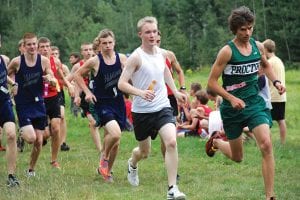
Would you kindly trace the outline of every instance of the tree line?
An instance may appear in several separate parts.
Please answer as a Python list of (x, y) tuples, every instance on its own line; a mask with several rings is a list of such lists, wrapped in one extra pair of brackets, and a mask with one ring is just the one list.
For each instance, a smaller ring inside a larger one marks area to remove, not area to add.
[(138, 19), (149, 15), (157, 17), (162, 35), (162, 47), (174, 51), (181, 65), (186, 69), (193, 69), (212, 64), (220, 48), (233, 37), (228, 28), (227, 19), (232, 9), (244, 5), (250, 8), (256, 14), (256, 22), (253, 36), (260, 41), (270, 38), (276, 42), (278, 56), (288, 63), (300, 63), (300, 0), (252, 0), (248, 1), (242, 0), (225, 1), (221, 0), (107, 0), (6, 0), (0, 0), (0, 32), (2, 36), (2, 47), (1, 52), (11, 57), (18, 55), (17, 44), (25, 32), (33, 32), (40, 36), (46, 36), (51, 40), (52, 44), (60, 48), (63, 62), (68, 63), (69, 54), (75, 51), (79, 52), (80, 44), (84, 42), (92, 42), (102, 28), (108, 28), (113, 30), (116, 36), (116, 50), (122, 53), (129, 53), (137, 47), (140, 42), (137, 36), (136, 25)]

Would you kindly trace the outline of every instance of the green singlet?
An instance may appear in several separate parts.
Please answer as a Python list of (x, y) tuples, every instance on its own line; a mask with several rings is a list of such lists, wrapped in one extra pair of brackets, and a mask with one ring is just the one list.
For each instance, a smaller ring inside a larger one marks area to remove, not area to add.
[(250, 43), (252, 47), (252, 51), (250, 55), (246, 56), (242, 55), (232, 41), (228, 42), (228, 44), (232, 51), (232, 56), (230, 60), (227, 64), (222, 74), (223, 86), (224, 89), (231, 94), (243, 100), (246, 105), (244, 109), (240, 110), (234, 109), (229, 101), (224, 100), (220, 108), (224, 129), (228, 139), (234, 139), (238, 138), (241, 134), (244, 127), (249, 126), (250, 131), (257, 126), (261, 124), (267, 124), (270, 126), (272, 125), (272, 121), (270, 117), (268, 108), (266, 108), (266, 104), (262, 97), (258, 95), (259, 90), (258, 85), (258, 71), (261, 59), (261, 55), (259, 50), (254, 39), (250, 38)]

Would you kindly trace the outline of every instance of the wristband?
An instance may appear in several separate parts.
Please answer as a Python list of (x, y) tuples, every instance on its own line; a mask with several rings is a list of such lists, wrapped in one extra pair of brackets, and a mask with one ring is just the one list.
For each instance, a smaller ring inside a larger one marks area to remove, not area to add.
[(185, 86), (181, 86), (180, 89), (181, 90), (186, 90), (186, 87)]
[(277, 80), (274, 80), (273, 82), (273, 86), (276, 87), (276, 83), (280, 83), (281, 85), (281, 81)]

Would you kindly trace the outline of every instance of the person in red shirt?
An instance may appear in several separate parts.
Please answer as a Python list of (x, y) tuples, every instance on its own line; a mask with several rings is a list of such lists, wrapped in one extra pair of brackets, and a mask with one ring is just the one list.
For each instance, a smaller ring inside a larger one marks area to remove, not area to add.
[(202, 138), (206, 138), (208, 134), (208, 121), (209, 115), (212, 110), (207, 104), (209, 100), (207, 94), (205, 90), (199, 90), (201, 91), (197, 91), (195, 95), (197, 100), (197, 106), (196, 108), (191, 110), (190, 113), (191, 113), (192, 121), (190, 124), (179, 125), (178, 127), (183, 129), (187, 129), (191, 131), (185, 133), (185, 136), (191, 135), (195, 136), (199, 136)]
[(132, 106), (132, 100), (131, 100), (129, 95), (128, 94), (124, 94), (124, 98), (126, 110), (126, 122), (125, 129), (129, 131), (132, 131), (133, 129), (133, 122), (131, 110)]
[[(58, 81), (60, 89), (60, 92), (58, 93), (59, 97), (60, 109), (61, 113), (60, 134), (60, 142), (61, 146), (60, 147), (61, 151), (69, 151), (70, 149), (70, 147), (66, 144), (67, 130), (67, 125), (65, 115), (65, 101), (64, 84), (64, 80), (60, 77), (58, 77)], [(60, 57), (60, 52), (58, 47), (56, 46), (51, 46), (51, 55), (56, 58), (59, 59)], [(61, 69), (65, 77), (70, 73), (69, 69), (65, 64), (61, 64), (62, 68)]]
[(51, 69), (56, 79), (56, 85), (52, 86), (45, 82), (44, 83), (44, 95), (43, 95), (45, 102), (47, 116), (49, 117), (51, 130), (46, 129), (46, 133), (44, 137), (45, 142), (49, 136), (51, 131), (51, 160), (50, 164), (55, 168), (61, 168), (57, 160), (58, 156), (58, 153), (60, 145), (60, 131), (61, 115), (59, 99), (59, 95), (60, 88), (58, 83), (58, 79), (62, 79), (62, 81), (68, 88), (70, 95), (73, 96), (74, 94), (74, 88), (71, 84), (65, 77), (63, 74), (62, 67), (60, 60), (52, 56), (51, 55), (51, 43), (49, 39), (45, 37), (41, 37), (38, 41), (38, 50), (40, 54), (46, 57), (50, 60)]

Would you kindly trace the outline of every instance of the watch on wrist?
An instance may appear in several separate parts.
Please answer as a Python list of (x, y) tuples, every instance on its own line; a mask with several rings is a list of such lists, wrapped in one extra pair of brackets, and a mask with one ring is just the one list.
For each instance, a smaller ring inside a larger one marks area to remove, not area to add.
[(276, 83), (280, 83), (281, 85), (281, 81), (277, 80), (274, 80), (273, 82), (273, 86), (276, 87)]
[(181, 90), (186, 90), (186, 87), (185, 86), (181, 86), (180, 89)]

